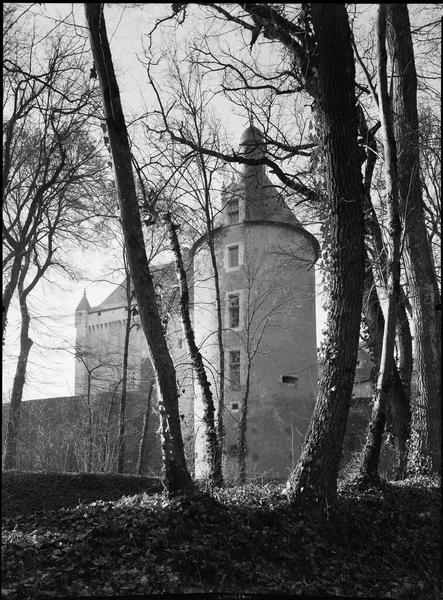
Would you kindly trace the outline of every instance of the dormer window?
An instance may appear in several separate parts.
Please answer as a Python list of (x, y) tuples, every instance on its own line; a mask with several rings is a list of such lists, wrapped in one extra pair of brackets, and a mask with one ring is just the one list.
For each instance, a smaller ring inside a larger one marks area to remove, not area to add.
[(229, 225), (238, 223), (239, 221), (239, 199), (237, 198), (233, 198), (228, 202), (227, 207), (228, 223)]

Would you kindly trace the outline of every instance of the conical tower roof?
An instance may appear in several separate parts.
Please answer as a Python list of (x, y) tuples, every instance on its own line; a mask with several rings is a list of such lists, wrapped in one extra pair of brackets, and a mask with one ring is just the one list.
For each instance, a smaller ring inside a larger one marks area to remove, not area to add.
[[(287, 205), (283, 196), (267, 175), (266, 164), (243, 164), (240, 175), (234, 178), (227, 185), (223, 184), (221, 199), (222, 209), (217, 216), (215, 223), (216, 227), (223, 227), (226, 223), (223, 208), (227, 206), (230, 200), (237, 198), (240, 203), (244, 203), (244, 209), (242, 221), (246, 223), (277, 223), (297, 229), (311, 244), (317, 258), (319, 253), (319, 244), (315, 237), (305, 229), (293, 212)], [(252, 122), (243, 132), (240, 137), (238, 153), (246, 159), (257, 161), (266, 158), (267, 148), (265, 136)], [(193, 253), (204, 238), (202, 237), (194, 244)]]
[(251, 149), (259, 149), (264, 152), (266, 149), (266, 144), (265, 139), (262, 132), (255, 126), (252, 124), (243, 131), (239, 143), (240, 147), (251, 147)]
[(80, 311), (85, 310), (89, 311), (91, 307), (90, 306), (89, 302), (86, 295), (86, 290), (85, 288), (83, 296), (81, 300), (76, 308), (76, 312)]
[[(292, 211), (287, 206), (283, 197), (279, 191), (267, 176), (265, 165), (250, 165), (244, 164), (242, 174), (233, 185), (229, 186), (229, 193), (245, 198), (245, 220), (250, 221), (264, 220), (291, 223), (299, 226), (299, 222)], [(257, 160), (265, 158), (267, 147), (263, 133), (254, 125), (250, 124), (242, 133), (239, 145), (239, 153), (246, 158)]]

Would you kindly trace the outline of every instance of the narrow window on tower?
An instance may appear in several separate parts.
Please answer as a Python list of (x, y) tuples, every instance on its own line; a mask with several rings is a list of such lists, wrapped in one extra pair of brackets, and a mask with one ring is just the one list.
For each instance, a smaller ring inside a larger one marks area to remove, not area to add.
[(229, 351), (229, 373), (231, 389), (234, 390), (240, 390), (240, 350)]
[(237, 267), (239, 264), (239, 247), (237, 246), (232, 246), (228, 248), (228, 265), (230, 268)]
[(244, 259), (244, 247), (242, 242), (230, 244), (225, 246), (224, 251), (224, 267), (226, 272), (235, 271), (239, 269), (243, 263)]
[(236, 294), (229, 294), (228, 297), (229, 328), (236, 328), (240, 326), (240, 296), (237, 292)]
[(239, 202), (238, 198), (232, 198), (228, 203), (227, 208), (228, 220), (228, 224), (235, 224), (239, 222)]

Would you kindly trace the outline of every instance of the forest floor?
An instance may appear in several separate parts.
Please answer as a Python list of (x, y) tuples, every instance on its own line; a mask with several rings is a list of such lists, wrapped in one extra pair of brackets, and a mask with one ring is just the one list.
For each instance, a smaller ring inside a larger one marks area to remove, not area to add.
[(321, 597), (336, 596), (432, 600), (438, 598), (440, 578), (440, 487), (437, 481), (418, 479), (385, 483), (380, 487), (361, 492), (350, 483), (341, 486), (338, 504), (338, 520), (326, 522), (317, 517), (297, 514), (289, 507), (281, 485), (245, 486), (218, 491), (212, 500), (206, 498), (169, 500), (158, 491), (158, 481), (125, 476), (20, 473), (8, 472), (3, 475), (2, 562), (2, 597), (12, 599), (125, 596), (144, 594), (216, 593), (213, 597), (237, 594), (286, 594)]

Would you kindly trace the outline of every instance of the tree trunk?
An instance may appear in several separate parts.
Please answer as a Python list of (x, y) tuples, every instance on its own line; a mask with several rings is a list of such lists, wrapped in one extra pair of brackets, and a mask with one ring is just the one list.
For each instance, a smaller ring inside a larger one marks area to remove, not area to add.
[(420, 185), (419, 138), (419, 125), (417, 109), (417, 79), (407, 4), (387, 4), (388, 30), (388, 46), (392, 62), (393, 100), (395, 134), (399, 161), (398, 166), (402, 216), (404, 223), (404, 247), (403, 254), (411, 297), (412, 316), (415, 332), (415, 364), (417, 376), (417, 396), (412, 405), (412, 420), (408, 470), (419, 474), (440, 473), (441, 457), (441, 333), (435, 307), (440, 303), (432, 256), (428, 241), (423, 208), (422, 190)]
[(208, 242), (214, 274), (214, 280), (216, 299), (217, 323), (217, 338), (219, 358), (219, 398), (217, 416), (217, 435), (219, 450), (220, 460), (223, 460), (225, 433), (224, 418), (224, 403), (225, 381), (225, 357), (223, 339), (223, 325), (220, 287), (218, 269), (217, 265), (214, 245), (213, 232), (208, 230)]
[(14, 258), (8, 283), (6, 285), (2, 297), (2, 345), (4, 344), (4, 340), (7, 323), (7, 317), (11, 300), (17, 286), (20, 275), (22, 264), (22, 255), (20, 251)]
[(189, 312), (189, 293), (186, 274), (184, 267), (179, 243), (176, 231), (177, 227), (172, 221), (170, 213), (166, 212), (164, 218), (169, 234), (171, 249), (175, 258), (177, 275), (180, 286), (180, 309), (184, 333), (186, 338), (190, 353), (192, 364), (198, 380), (201, 390), (204, 408), (203, 421), (205, 427), (206, 445), (206, 455), (209, 461), (209, 479), (212, 486), (223, 486), (220, 448), (217, 439), (215, 424), (215, 410), (212, 393), (204, 365), (202, 356), (197, 346)]
[(355, 74), (350, 29), (344, 4), (311, 4), (312, 20), (317, 47), (316, 63), (317, 73), (317, 97), (314, 104), (314, 110), (319, 122), (319, 129), (326, 168), (327, 191), (330, 199), (329, 224), (333, 246), (329, 263), (330, 306), (327, 323), (327, 339), (325, 347), (325, 366), (319, 385), (319, 393), (300, 459), (287, 484), (288, 498), (295, 503), (317, 504), (323, 510), (335, 502), (337, 490), (337, 477), (353, 386), (357, 358), (362, 302), (364, 271), (363, 207), (364, 195), (357, 141), (357, 121), (355, 91)]
[(178, 407), (178, 394), (175, 369), (167, 347), (156, 303), (152, 277), (149, 269), (143, 237), (141, 220), (132, 170), (131, 155), (119, 91), (111, 56), (101, 3), (84, 4), (94, 62), (102, 94), (111, 151), (115, 173), (115, 178), (126, 250), (136, 298), (139, 307), (141, 323), (148, 343), (150, 356), (157, 378), (159, 393), (159, 406), (161, 421), (162, 454), (164, 467), (165, 487), (169, 496), (195, 491), (195, 487), (186, 465)]
[(6, 470), (18, 468), (18, 458), (17, 454), (18, 436), (20, 423), (21, 403), (26, 377), (27, 366), (29, 354), (33, 343), (29, 336), (30, 317), (27, 305), (27, 294), (23, 291), (24, 280), (29, 264), (29, 256), (28, 256), (18, 282), (18, 288), (21, 318), (20, 349), (13, 384), (5, 444), (3, 467)]
[(385, 165), (385, 176), (387, 192), (387, 207), (389, 238), (390, 244), (387, 249), (386, 273), (387, 287), (387, 306), (384, 326), (383, 341), (377, 385), (373, 401), (373, 410), (365, 446), (363, 450), (359, 476), (362, 484), (378, 480), (378, 471), (379, 459), (386, 416), (386, 407), (393, 385), (393, 358), (395, 339), (397, 311), (400, 283), (400, 240), (401, 228), (399, 212), (397, 162), (396, 149), (393, 126), (392, 110), (390, 104), (387, 87), (386, 22), (386, 5), (380, 4), (378, 10), (377, 29), (378, 85), (380, 119), (383, 138)]
[(127, 313), (124, 346), (123, 365), (122, 384), (122, 390), (120, 400), (119, 425), (118, 455), (117, 466), (117, 473), (124, 473), (125, 439), (125, 416), (126, 408), (127, 386), (128, 359), (129, 349), (129, 342), (131, 326), (131, 302), (130, 279), (130, 274), (127, 269), (126, 276)]
[[(406, 395), (403, 386), (395, 361), (393, 361), (393, 385), (388, 402), (387, 419), (394, 438), (398, 459), (396, 470), (396, 478), (404, 479), (407, 453), (407, 443), (409, 438), (410, 424), (410, 417), (409, 400)], [(385, 323), (383, 313), (378, 297), (371, 267), (368, 265), (365, 281), (364, 315), (368, 336), (368, 348), (376, 369), (379, 372), (383, 339), (384, 325)]]
[(405, 294), (402, 286), (400, 289), (400, 297), (398, 306), (397, 325), (397, 344), (398, 368), (399, 374), (408, 403), (411, 401), (411, 386), (413, 367), (413, 361), (412, 338), (410, 327), (405, 304)]
[(103, 461), (104, 471), (107, 472), (112, 469), (112, 463), (113, 461), (109, 446), (109, 438), (111, 423), (113, 406), (114, 406), (115, 397), (117, 390), (120, 385), (121, 381), (119, 381), (115, 387), (113, 391), (111, 399), (108, 410), (106, 423), (105, 434), (105, 440), (103, 452)]
[[(399, 358), (399, 368), (393, 362), (393, 384), (387, 412), (387, 423), (394, 438), (398, 458), (397, 471), (397, 478), (405, 478), (405, 462), (407, 454), (407, 446), (410, 430), (410, 391), (412, 372), (412, 341), (409, 323), (405, 308), (405, 298), (403, 289), (400, 285), (400, 301), (397, 306), (397, 346)], [(378, 270), (381, 274), (378, 278), (379, 286), (385, 290), (387, 285), (386, 276), (387, 260), (386, 251), (381, 229), (372, 203), (371, 194), (372, 177), (377, 157), (377, 144), (375, 133), (380, 123), (369, 130), (361, 106), (358, 105), (360, 130), (367, 146), (365, 174), (365, 206), (367, 241), (369, 247), (377, 258)], [(368, 257), (366, 261), (369, 266), (366, 272), (365, 285), (364, 316), (368, 330), (370, 351), (377, 372), (379, 372), (383, 342), (384, 318), (378, 297), (373, 271)]]
[(153, 384), (151, 383), (148, 394), (147, 399), (143, 422), (142, 430), (139, 444), (139, 448), (137, 466), (137, 474), (142, 476), (144, 465), (144, 457), (146, 445), (148, 431), (149, 425), (149, 421), (151, 409), (151, 401), (153, 389)]
[(242, 400), (241, 407), (240, 420), (238, 434), (237, 452), (238, 466), (238, 483), (241, 485), (246, 484), (247, 474), (246, 458), (248, 449), (247, 444), (247, 428), (248, 404), (250, 389), (251, 360), (249, 357), (245, 386), (245, 391)]
[(93, 419), (91, 401), (91, 384), (92, 372), (88, 372), (87, 393), (87, 399), (88, 420), (87, 443), (87, 451), (86, 472), (92, 472), (92, 465), (93, 443)]

